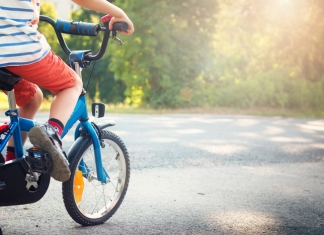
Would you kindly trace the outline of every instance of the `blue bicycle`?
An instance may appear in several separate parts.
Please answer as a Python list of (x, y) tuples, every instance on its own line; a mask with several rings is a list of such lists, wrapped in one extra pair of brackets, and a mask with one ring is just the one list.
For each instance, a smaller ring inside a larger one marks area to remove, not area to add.
[[(70, 164), (71, 176), (69, 180), (63, 183), (62, 187), (64, 203), (69, 215), (78, 223), (85, 226), (101, 224), (108, 220), (116, 211), (122, 203), (128, 187), (130, 176), (130, 165), (129, 156), (125, 145), (121, 139), (113, 133), (104, 129), (114, 125), (114, 122), (100, 123), (90, 122), (86, 102), (86, 90), (83, 89), (75, 108), (61, 135), (64, 142), (64, 137), (74, 124), (78, 122), (74, 135), (75, 141), (67, 153), (67, 157)], [(0, 89), (7, 91), (8, 96), (9, 110), (4, 113), (10, 118), (10, 122), (0, 124), (0, 152), (2, 152), (11, 136), (13, 136), (17, 160), (4, 162), (1, 155), (0, 172), (0, 206), (5, 206), (27, 204), (36, 202), (44, 196), (48, 188), (50, 181), (49, 173), (52, 167), (51, 159), (48, 153), (39, 149), (31, 148), (24, 151), (22, 144), (21, 131), (27, 132), (39, 122), (19, 117), (13, 90), (14, 85), (21, 78), (1, 67), (0, 72)], [(122, 22), (115, 24), (112, 32), (108, 27), (110, 16), (104, 16), (102, 20), (104, 27), (99, 24), (59, 20), (55, 21), (47, 16), (41, 16), (40, 20), (51, 24), (55, 31), (63, 51), (68, 55), (71, 67), (81, 76), (81, 69), (89, 66), (91, 62), (99, 60), (104, 54), (110, 37), (122, 43), (116, 36), (116, 30), (124, 30), (128, 28), (127, 24)], [(101, 48), (97, 54), (93, 55), (90, 50), (80, 51), (71, 51), (65, 43), (62, 33), (78, 35), (97, 36), (100, 31), (104, 32)], [(92, 115), (98, 118), (103, 117), (105, 113), (105, 106), (101, 103), (92, 103)]]

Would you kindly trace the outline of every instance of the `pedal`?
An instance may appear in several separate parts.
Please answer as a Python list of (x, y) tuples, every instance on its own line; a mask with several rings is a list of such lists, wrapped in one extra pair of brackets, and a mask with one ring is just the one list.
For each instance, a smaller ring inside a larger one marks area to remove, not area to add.
[(28, 154), (25, 157), (25, 159), (29, 166), (31, 171), (34, 172), (43, 173), (47, 173), (49, 174), (53, 169), (53, 162), (51, 158), (49, 153), (40, 149), (35, 148), (31, 148), (27, 150), (26, 150)]
[(39, 176), (42, 174), (34, 172), (29, 172), (31, 173), (26, 174), (26, 179), (25, 177), (26, 185), (26, 189), (30, 191), (35, 191), (38, 187)]

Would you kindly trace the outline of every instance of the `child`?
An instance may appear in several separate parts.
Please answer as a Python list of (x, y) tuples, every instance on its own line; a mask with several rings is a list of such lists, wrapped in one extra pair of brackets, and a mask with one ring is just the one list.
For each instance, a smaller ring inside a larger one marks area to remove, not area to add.
[[(60, 136), (66, 123), (73, 111), (78, 98), (82, 90), (82, 81), (73, 70), (51, 51), (45, 37), (37, 31), (37, 25), (39, 21), (40, 7), (40, 0), (0, 0), (0, 10), (1, 14), (0, 29), (0, 67), (7, 67), (5, 68), (21, 77), (21, 79), (14, 87), (14, 92), (19, 110), (19, 115), (26, 118), (33, 119), (42, 102), (43, 96), (41, 91), (38, 86), (48, 89), (56, 95), (51, 105), (49, 119), (47, 123), (33, 127), (28, 134), (30, 141), (35, 147), (40, 148), (50, 153), (54, 164), (53, 170), (50, 174), (54, 179), (63, 182), (69, 179), (70, 173), (67, 160), (62, 151)], [(129, 26), (128, 30), (124, 32), (119, 32), (128, 35), (133, 34), (134, 28), (132, 23), (123, 10), (104, 0), (73, 0), (76, 4), (89, 9), (114, 16), (111, 20), (109, 27), (111, 29), (114, 22), (127, 22)], [(8, 143), (6, 160), (16, 159), (12, 138)], [(23, 144), (27, 137), (27, 133), (22, 133)]]

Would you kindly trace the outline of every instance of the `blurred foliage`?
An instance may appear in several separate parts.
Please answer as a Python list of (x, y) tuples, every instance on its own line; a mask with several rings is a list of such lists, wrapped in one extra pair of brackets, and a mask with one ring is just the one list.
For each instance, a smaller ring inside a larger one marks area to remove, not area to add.
[[(115, 0), (114, 3), (125, 10), (135, 25), (135, 33), (129, 37), (119, 35), (126, 45), (122, 46), (112, 40), (109, 45), (105, 57), (97, 63), (88, 92), (89, 97), (93, 100), (99, 99), (107, 103), (126, 103), (135, 106), (166, 107), (170, 108), (185, 107), (237, 107), (241, 108), (262, 107), (287, 108), (305, 110), (324, 110), (324, 46), (322, 42), (324, 38), (324, 2), (320, 0), (188, 0), (170, 1), (172, 0), (157, 1), (143, 0), (139, 2), (127, 0)], [(73, 49), (90, 49), (96, 52), (102, 37), (86, 37), (66, 36), (68, 44)], [(80, 9), (71, 13), (72, 20), (99, 23), (101, 14)], [(45, 28), (47, 37), (54, 51), (62, 55), (52, 34)], [(42, 14), (54, 16), (52, 7), (42, 4)], [(86, 69), (83, 74), (85, 85), (90, 69)]]
[(324, 38), (324, 21), (322, 17), (324, 8), (322, 1), (316, 0), (260, 0), (256, 1), (250, 0), (241, 1), (225, 0), (220, 5), (220, 10), (217, 16), (217, 33), (214, 38), (214, 50), (216, 51), (213, 66), (216, 72), (210, 74), (213, 79), (213, 90), (206, 88), (208, 96), (207, 103), (218, 106), (243, 107), (255, 107), (255, 106), (320, 110), (324, 110), (324, 69), (324, 46), (320, 43)]
[(174, 1), (170, 0), (158, 1), (143, 0), (140, 4), (135, 1), (125, 0), (116, 0), (114, 3), (124, 9), (132, 20), (135, 26), (135, 33), (129, 38), (125, 39), (125, 44), (122, 48), (117, 45), (113, 45), (111, 49), (113, 52), (111, 68), (115, 73), (118, 78), (124, 81), (127, 87), (126, 94), (129, 98), (127, 101), (132, 104), (135, 101), (143, 105), (149, 105), (153, 107), (176, 107), (185, 106), (189, 103), (181, 99), (180, 92), (184, 87), (189, 87), (193, 89), (200, 86), (197, 78), (207, 67), (212, 57), (210, 49), (211, 45), (211, 41), (215, 26), (215, 19), (214, 14), (217, 8), (217, 1), (201, 0), (184, 0)]

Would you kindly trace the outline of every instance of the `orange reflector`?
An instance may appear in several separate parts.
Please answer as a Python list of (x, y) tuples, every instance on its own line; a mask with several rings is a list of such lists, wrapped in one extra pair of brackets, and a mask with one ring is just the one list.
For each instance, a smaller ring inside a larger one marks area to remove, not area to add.
[(83, 178), (82, 171), (78, 170), (75, 174), (74, 183), (74, 195), (77, 202), (81, 202), (82, 200), (82, 196), (84, 188), (84, 183)]

